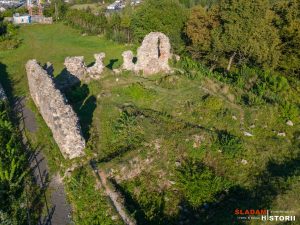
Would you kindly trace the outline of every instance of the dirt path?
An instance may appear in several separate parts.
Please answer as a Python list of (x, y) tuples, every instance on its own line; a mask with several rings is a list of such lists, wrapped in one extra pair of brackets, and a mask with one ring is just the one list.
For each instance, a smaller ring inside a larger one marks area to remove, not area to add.
[[(45, 206), (47, 214), (42, 218), (40, 218), (40, 225), (66, 225), (73, 224), (71, 218), (71, 208), (67, 201), (63, 183), (61, 177), (58, 175), (53, 176), (50, 180), (49, 175), (49, 171), (47, 161), (39, 149), (33, 157), (31, 162), (31, 166), (37, 184), (43, 189), (49, 188), (51, 193), (50, 198), (50, 203), (47, 202), (46, 196), (44, 196), (45, 200)], [(20, 125), (20, 129), (23, 134), (23, 142), (27, 144), (27, 139), (24, 132), (24, 128), (33, 133), (37, 131), (37, 127), (38, 128), (34, 113), (28, 108), (26, 106), (26, 102), (25, 98), (21, 98), (21, 99), (17, 101), (15, 109), (22, 117)]]

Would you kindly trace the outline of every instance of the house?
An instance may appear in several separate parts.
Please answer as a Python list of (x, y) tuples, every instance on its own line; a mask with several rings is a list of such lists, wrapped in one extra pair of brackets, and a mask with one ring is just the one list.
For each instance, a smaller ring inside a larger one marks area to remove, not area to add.
[(27, 14), (21, 15), (18, 13), (17, 13), (13, 15), (13, 23), (16, 24), (27, 24), (31, 23), (31, 19), (30, 15)]

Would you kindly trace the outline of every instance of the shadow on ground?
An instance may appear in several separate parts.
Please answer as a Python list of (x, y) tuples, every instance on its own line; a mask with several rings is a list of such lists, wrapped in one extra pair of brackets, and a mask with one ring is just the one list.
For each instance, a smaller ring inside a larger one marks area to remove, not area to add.
[(118, 62), (118, 59), (111, 59), (108, 65), (106, 65), (106, 69), (107, 68), (111, 70), (113, 70), (113, 67), (116, 62)]
[(91, 95), (90, 94), (89, 88), (86, 84), (80, 85), (82, 84), (78, 83), (77, 84), (68, 89), (67, 88), (64, 92), (68, 100), (70, 105), (71, 105), (78, 116), (80, 121), (80, 123), (85, 140), (88, 141), (90, 136), (90, 128), (92, 123), (93, 117), (93, 113), (95, 110), (97, 105), (95, 96)]
[[(179, 210), (177, 214), (171, 217), (163, 213), (166, 203), (164, 200), (163, 192), (159, 206), (151, 202), (152, 196), (146, 196), (140, 197), (149, 199), (147, 204), (141, 205), (135, 197), (121, 184), (117, 184), (114, 180), (112, 182), (124, 198), (127, 209), (134, 217), (139, 224), (144, 225), (210, 225), (247, 224), (247, 222), (242, 220), (238, 220), (236, 215), (234, 213), (236, 209), (271, 209), (274, 200), (281, 194), (285, 193), (291, 186), (293, 182), (288, 182), (289, 179), (300, 176), (300, 152), (297, 156), (282, 162), (278, 162), (274, 160), (270, 160), (267, 164), (265, 170), (257, 176), (253, 177), (255, 185), (251, 187), (247, 188), (237, 185), (217, 195), (216, 201), (207, 203), (195, 208), (190, 205), (184, 197), (184, 193), (179, 193), (182, 197), (182, 201), (179, 205)], [(295, 152), (299, 152), (300, 141), (296, 139), (295, 140), (294, 146), (298, 146)], [(146, 212), (156, 212), (153, 217), (146, 216)], [(283, 205), (281, 210), (285, 210)]]

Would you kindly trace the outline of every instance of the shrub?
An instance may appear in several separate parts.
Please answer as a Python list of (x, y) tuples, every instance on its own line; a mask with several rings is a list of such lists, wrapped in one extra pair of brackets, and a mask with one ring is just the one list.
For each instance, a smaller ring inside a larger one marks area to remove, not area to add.
[(223, 177), (216, 176), (212, 170), (200, 162), (193, 162), (189, 161), (184, 162), (182, 166), (178, 169), (179, 187), (183, 192), (188, 202), (194, 207), (198, 207), (205, 203), (211, 202), (216, 200), (217, 194), (223, 191), (231, 186), (230, 182), (226, 181)]
[(280, 111), (281, 117), (285, 120), (294, 120), (298, 117), (299, 113), (299, 108), (295, 105), (291, 103), (287, 102), (285, 102), (281, 104), (279, 109)]
[(228, 131), (224, 130), (220, 130), (222, 131), (218, 131), (217, 144), (220, 149), (227, 155), (230, 156), (234, 156), (242, 151), (243, 147), (242, 142), (239, 138), (231, 134)]
[(125, 110), (120, 113), (120, 117), (118, 118), (114, 124), (114, 132), (116, 135), (115, 137), (113, 146), (115, 146), (118, 148), (134, 147), (139, 146), (144, 139), (144, 134), (142, 129), (138, 124), (136, 119), (136, 115), (135, 115), (130, 112), (126, 110)]
[[(29, 204), (33, 204), (33, 197), (30, 197), (35, 187), (29, 174), (29, 167), (27, 159), (28, 155), (22, 145), (21, 138), (17, 129), (10, 120), (8, 108), (4, 102), (0, 102), (0, 197), (1, 201), (0, 208), (0, 224), (27, 224), (27, 213), (26, 202)], [(31, 207), (37, 207), (39, 199), (35, 198), (35, 204)], [(30, 218), (34, 220), (37, 212), (33, 212)], [(35, 190), (35, 197), (39, 195), (38, 190)], [(26, 181), (30, 184), (26, 188)]]

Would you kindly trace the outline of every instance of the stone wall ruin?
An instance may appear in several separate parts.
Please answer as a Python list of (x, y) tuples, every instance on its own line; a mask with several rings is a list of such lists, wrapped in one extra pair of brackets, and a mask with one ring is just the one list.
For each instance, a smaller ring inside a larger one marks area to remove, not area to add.
[(82, 135), (81, 128), (77, 116), (70, 105), (67, 104), (67, 101), (63, 94), (56, 88), (52, 76), (47, 73), (38, 63), (36, 60), (29, 60), (26, 65), (27, 75), (30, 93), (34, 102), (39, 110), (46, 123), (51, 130), (54, 138), (65, 158), (71, 159), (85, 155), (84, 151), (85, 145), (85, 141)]
[[(66, 69), (70, 76), (74, 76), (74, 78), (76, 78), (80, 81), (81, 81), (89, 77), (93, 79), (99, 79), (101, 74), (106, 66), (103, 64), (103, 60), (105, 57), (105, 53), (101, 52), (101, 53), (95, 54), (94, 53), (95, 63), (92, 67), (87, 67), (84, 61), (84, 56), (82, 56), (66, 57), (65, 60), (64, 65)], [(85, 76), (88, 75), (88, 77)]]
[(7, 100), (7, 97), (2, 85), (1, 84), (0, 82), (0, 100)]
[(82, 56), (75, 56), (73, 57), (66, 57), (65, 60), (64, 65), (66, 69), (69, 73), (70, 74), (77, 78), (78, 80), (82, 80), (87, 72), (87, 68), (84, 62), (84, 57)]
[(122, 54), (123, 58), (123, 63), (122, 68), (126, 70), (132, 70), (136, 72), (142, 71), (144, 75), (148, 75), (155, 74), (161, 72), (167, 73), (171, 71), (168, 62), (172, 55), (170, 52), (171, 51), (171, 47), (169, 39), (166, 35), (160, 32), (152, 32), (145, 36), (141, 46), (137, 49), (137, 61), (135, 65), (133, 62), (133, 54), (131, 51), (127, 51)]
[(95, 62), (96, 63), (92, 66), (87, 68), (87, 72), (93, 80), (94, 79), (99, 79), (101, 74), (103, 71), (105, 67), (104, 63), (103, 65), (103, 60), (105, 57), (105, 53), (100, 53), (98, 54), (94, 54)]

